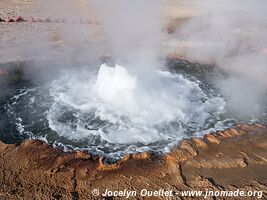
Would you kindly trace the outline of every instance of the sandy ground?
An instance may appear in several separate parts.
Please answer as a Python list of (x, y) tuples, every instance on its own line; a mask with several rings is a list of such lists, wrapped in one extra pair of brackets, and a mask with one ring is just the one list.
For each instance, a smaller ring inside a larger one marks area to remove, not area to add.
[[(48, 48), (51, 42), (58, 42), (55, 44), (65, 49), (77, 47), (77, 44), (82, 44), (80, 48), (89, 49), (96, 49), (95, 47), (100, 45), (105, 46), (105, 42), (103, 36), (101, 26), (91, 25), (74, 24), (70, 23), (66, 24), (48, 23), (32, 23), (25, 22), (21, 23), (0, 23), (0, 62), (31, 59), (40, 56), (40, 53), (35, 56), (36, 50), (54, 51), (55, 49)], [(55, 2), (50, 0), (46, 1), (30, 0), (18, 1), (20, 0), (2, 0), (0, 8), (0, 18), (19, 16), (20, 15), (27, 19), (30, 16), (43, 19), (49, 18), (54, 20), (63, 18), (69, 21), (73, 20), (88, 19), (93, 21), (97, 21), (94, 10), (88, 4), (86, 0), (70, 1), (59, 0)], [(162, 12), (166, 15), (168, 20), (167, 24), (179, 25), (180, 22), (189, 17), (200, 14), (197, 10), (193, 9), (192, 5), (188, 5), (185, 0), (177, 0), (167, 1), (168, 0), (162, 2)], [(97, 55), (101, 56), (109, 53), (104, 47), (102, 52), (97, 52)], [(171, 38), (176, 36), (167, 36)], [(61, 50), (58, 47), (56, 51)], [(63, 3), (65, 7), (61, 7)]]
[[(63, 48), (65, 52), (71, 47), (73, 52), (78, 45), (79, 44), (83, 45), (84, 50), (88, 46), (92, 45), (92, 40), (96, 46), (101, 39), (103, 43), (100, 32), (100, 26), (69, 23), (64, 24), (52, 23), (34, 23), (23, 22), (19, 23), (0, 23), (0, 62), (4, 62), (20, 60), (28, 60), (42, 58), (43, 51), (50, 52), (54, 51), (54, 55), (58, 55)], [(71, 12), (75, 13), (79, 12), (81, 14), (74, 20), (85, 19), (95, 20), (90, 15), (86, 15), (83, 7), (81, 3), (77, 3), (77, 8), (73, 8), (62, 1), (57, 1), (56, 5), (60, 5), (64, 3), (64, 8), (59, 6), (50, 8), (50, 4), (47, 0), (47, 4), (41, 1), (33, 0), (24, 1), (4, 0), (1, 1), (0, 14), (0, 18), (13, 17), (19, 15), (27, 19), (31, 16), (45, 20), (46, 18), (50, 18), (52, 20), (60, 19), (73, 20), (68, 16), (75, 16), (75, 14), (70, 14)], [(68, 10), (64, 10), (67, 6)]]

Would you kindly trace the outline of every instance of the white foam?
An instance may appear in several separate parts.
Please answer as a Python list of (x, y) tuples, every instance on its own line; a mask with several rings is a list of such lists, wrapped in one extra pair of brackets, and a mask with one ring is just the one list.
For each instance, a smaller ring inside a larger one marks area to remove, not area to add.
[[(89, 72), (70, 73), (61, 80), (54, 82), (51, 89), (51, 94), (54, 98), (55, 102), (48, 114), (49, 126), (60, 135), (72, 139), (86, 139), (94, 136), (99, 135), (103, 141), (115, 144), (120, 144), (141, 143), (146, 144), (159, 141), (174, 140), (181, 137), (186, 133), (182, 125), (187, 125), (196, 128), (204, 126), (207, 120), (215, 117), (224, 111), (224, 103), (223, 99), (216, 97), (210, 98), (205, 95), (198, 84), (185, 78), (181, 75), (177, 75), (164, 71), (155, 71), (151, 70), (144, 73), (130, 71), (121, 66), (110, 67), (104, 64), (101, 66), (97, 75)], [(93, 112), (95, 117), (108, 123), (96, 130), (90, 130), (85, 127), (86, 117)], [(75, 110), (75, 117), (79, 120), (75, 122), (75, 128), (69, 123), (62, 123), (59, 119), (62, 113), (66, 107)]]

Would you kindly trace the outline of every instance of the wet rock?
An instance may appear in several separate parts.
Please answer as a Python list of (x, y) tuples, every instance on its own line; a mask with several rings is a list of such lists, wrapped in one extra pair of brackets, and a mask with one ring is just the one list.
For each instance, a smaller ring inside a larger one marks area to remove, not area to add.
[(197, 148), (203, 148), (207, 147), (207, 145), (202, 139), (198, 138), (192, 138), (192, 141)]
[(207, 141), (211, 143), (220, 144), (220, 140), (213, 135), (209, 134), (206, 134), (204, 137)]
[(152, 155), (148, 152), (143, 152), (145, 153), (141, 153), (135, 154), (133, 155), (133, 159), (138, 160), (146, 160), (150, 158), (151, 156)]
[(91, 157), (91, 156), (88, 152), (84, 151), (76, 151), (73, 153), (77, 158), (86, 159), (87, 159)]

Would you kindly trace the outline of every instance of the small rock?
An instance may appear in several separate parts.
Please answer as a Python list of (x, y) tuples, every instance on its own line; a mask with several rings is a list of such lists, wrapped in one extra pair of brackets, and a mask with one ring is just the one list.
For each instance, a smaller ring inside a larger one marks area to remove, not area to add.
[(69, 22), (65, 19), (63, 19), (62, 18), (61, 23), (67, 23)]
[(77, 151), (73, 152), (74, 156), (78, 158), (87, 159), (91, 157), (88, 152), (82, 151)]
[(29, 17), (27, 21), (30, 22), (36, 22), (36, 21), (32, 16), (30, 17)]
[(196, 147), (205, 148), (207, 147), (207, 145), (202, 139), (196, 138), (192, 138), (192, 140)]
[(5, 22), (13, 22), (15, 21), (11, 18), (9, 17), (5, 19)]
[(47, 22), (51, 22), (53, 21), (49, 18), (47, 18), (46, 17), (45, 22), (49, 23)]
[(0, 18), (0, 22), (3, 22), (4, 20)]
[(175, 31), (174, 27), (169, 26), (169, 27), (166, 28), (167, 33), (170, 34), (174, 34), (175, 32)]
[(21, 22), (26, 21), (20, 16), (16, 16), (14, 20), (16, 22)]
[(220, 141), (214, 136), (210, 134), (206, 134), (205, 136), (204, 134), (204, 138), (211, 143), (220, 144)]
[(87, 20), (86, 23), (88, 24), (92, 24), (92, 21), (91, 20)]
[(80, 19), (80, 24), (84, 24), (84, 20), (82, 19)]
[(141, 153), (135, 154), (134, 153), (133, 158), (137, 160), (146, 160), (150, 158), (151, 156), (152, 155), (148, 152), (143, 152), (145, 153)]
[(38, 19), (35, 20), (40, 23), (44, 22), (44, 20), (38, 18)]
[(262, 53), (267, 55), (267, 48), (263, 48), (265, 49), (262, 49)]

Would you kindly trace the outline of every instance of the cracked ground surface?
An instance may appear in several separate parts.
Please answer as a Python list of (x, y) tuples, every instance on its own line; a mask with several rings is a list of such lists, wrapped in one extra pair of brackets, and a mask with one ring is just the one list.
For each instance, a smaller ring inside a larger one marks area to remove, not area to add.
[[(0, 164), (1, 168), (0, 175), (0, 193), (1, 199), (102, 199), (91, 196), (91, 191), (96, 188), (102, 193), (106, 189), (113, 190), (131, 190), (140, 191), (143, 189), (156, 190), (164, 188), (166, 190), (172, 190), (176, 192), (183, 190), (234, 190), (238, 189), (246, 191), (253, 190), (260, 190), (265, 192), (263, 198), (266, 198), (267, 182), (266, 171), (267, 173), (267, 128), (260, 125), (240, 125), (233, 129), (226, 130), (215, 134), (208, 134), (202, 139), (195, 138), (183, 141), (167, 155), (162, 156), (146, 153), (135, 155), (129, 155), (119, 162), (114, 164), (105, 165), (102, 158), (92, 156), (84, 152), (65, 153), (42, 142), (30, 140), (17, 144), (7, 144), (1, 143), (0, 148)], [(151, 198), (147, 197), (144, 199), (167, 199), (162, 197), (156, 198)], [(182, 199), (178, 195), (170, 199)], [(111, 199), (122, 199), (124, 198), (115, 197)]]

